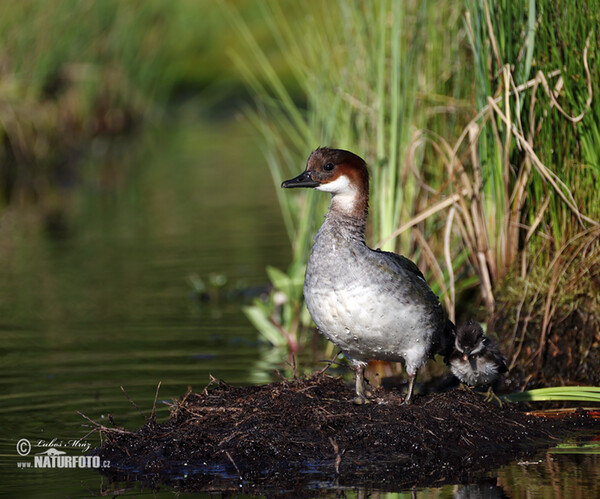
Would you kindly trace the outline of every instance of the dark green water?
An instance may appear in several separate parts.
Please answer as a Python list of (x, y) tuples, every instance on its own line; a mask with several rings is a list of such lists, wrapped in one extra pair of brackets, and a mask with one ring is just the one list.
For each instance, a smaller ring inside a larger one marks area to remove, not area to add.
[[(166, 418), (169, 410), (160, 402), (180, 397), (190, 384), (198, 391), (208, 382), (209, 373), (233, 384), (263, 383), (272, 379), (272, 371), (285, 360), (285, 355), (264, 345), (240, 311), (240, 299), (224, 299), (208, 305), (195, 299), (188, 279), (194, 274), (205, 280), (214, 272), (227, 278), (226, 288), (264, 285), (266, 264), (286, 268), (289, 250), (268, 170), (248, 130), (237, 122), (218, 125), (179, 125), (148, 133), (105, 159), (90, 159), (86, 173), (75, 183), (65, 177), (64, 191), (36, 210), (25, 209), (6, 211), (0, 218), (0, 472), (1, 494), (8, 497), (74, 497), (144, 491), (133, 485), (120, 489), (108, 484), (96, 470), (20, 469), (17, 463), (30, 461), (54, 441), (69, 455), (82, 455), (70, 441), (80, 439), (90, 430), (76, 410), (107, 426), (110, 413), (117, 424), (133, 429), (145, 421), (120, 390), (121, 385), (146, 415), (151, 411), (157, 385), (161, 382), (158, 407), (159, 421)], [(598, 447), (593, 454), (544, 455), (539, 462), (504, 467), (491, 478), (513, 497), (545, 497), (596, 496), (600, 477)], [(460, 487), (448, 486), (416, 492), (423, 497), (460, 497)], [(32, 442), (31, 455), (20, 459), (15, 448), (21, 438)], [(463, 489), (462, 497), (500, 497), (485, 495)], [(97, 446), (99, 436), (93, 435), (84, 442)], [(352, 496), (363, 492), (345, 491)]]
[[(281, 360), (281, 354), (257, 343), (258, 335), (241, 313), (239, 300), (227, 300), (207, 305), (195, 299), (188, 279), (193, 273), (206, 280), (211, 273), (220, 273), (228, 279), (226, 287), (264, 285), (266, 264), (285, 266), (290, 254), (268, 171), (246, 130), (234, 123), (215, 130), (197, 125), (151, 132), (123, 150), (105, 166), (100, 178), (90, 175), (76, 188), (67, 187), (50, 211), (62, 211), (52, 238), (35, 215), (23, 210), (3, 215), (0, 254), (0, 334), (2, 338), (0, 389), (0, 478), (4, 491), (19, 496), (76, 496), (101, 489), (101, 477), (95, 471), (39, 470), (18, 470), (15, 444), (22, 437), (32, 442), (77, 439), (88, 433), (76, 409), (100, 423), (111, 413), (118, 424), (130, 427), (139, 426), (144, 419), (122, 394), (120, 385), (147, 414), (151, 410), (157, 384), (162, 382), (158, 401), (180, 397), (189, 384), (201, 390), (211, 374), (235, 384), (264, 383)], [(162, 418), (167, 416), (166, 405), (158, 405)], [(96, 446), (97, 435), (88, 440)]]

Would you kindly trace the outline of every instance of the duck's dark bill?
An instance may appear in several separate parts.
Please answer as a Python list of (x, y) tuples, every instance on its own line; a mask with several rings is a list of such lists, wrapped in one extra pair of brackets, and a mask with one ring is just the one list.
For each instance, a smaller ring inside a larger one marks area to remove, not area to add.
[(282, 182), (281, 187), (284, 188), (309, 187), (316, 187), (321, 184), (319, 182), (315, 181), (310, 178), (310, 172), (305, 171), (293, 179), (286, 180)]

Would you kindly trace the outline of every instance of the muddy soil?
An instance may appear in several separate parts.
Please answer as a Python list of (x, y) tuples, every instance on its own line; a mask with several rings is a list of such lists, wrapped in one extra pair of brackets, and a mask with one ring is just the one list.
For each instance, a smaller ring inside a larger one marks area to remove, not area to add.
[(146, 425), (133, 432), (118, 428), (99, 427), (104, 443), (92, 452), (111, 462), (111, 469), (103, 471), (114, 480), (140, 480), (154, 488), (164, 484), (188, 491), (283, 492), (351, 486), (395, 491), (415, 486), (436, 486), (446, 483), (469, 483), (491, 469), (515, 459), (532, 455), (538, 449), (552, 445), (556, 437), (568, 430), (599, 427), (598, 423), (583, 411), (558, 421), (528, 415), (506, 404), (502, 407), (484, 401), (480, 394), (458, 389), (449, 392), (416, 397), (412, 405), (402, 405), (402, 394), (377, 390), (371, 403), (360, 406), (352, 404), (353, 391), (342, 379), (319, 374), (305, 379), (284, 380), (262, 386), (236, 387), (218, 381), (201, 393), (189, 393), (173, 404), (169, 420), (160, 424), (149, 418)]

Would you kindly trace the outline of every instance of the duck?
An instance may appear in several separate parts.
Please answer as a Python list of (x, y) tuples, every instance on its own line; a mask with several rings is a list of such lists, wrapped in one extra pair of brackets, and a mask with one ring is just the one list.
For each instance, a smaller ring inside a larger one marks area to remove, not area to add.
[(369, 173), (365, 160), (348, 150), (320, 147), (310, 154), (304, 171), (294, 178), (282, 182), (281, 188), (313, 188), (331, 195), (329, 209), (322, 224), (315, 237), (306, 268), (303, 292), (307, 308), (319, 332), (340, 349), (355, 371), (355, 404), (362, 404), (368, 401), (369, 393), (365, 390), (364, 369), (370, 359), (404, 363), (408, 379), (408, 389), (403, 403), (410, 404), (417, 372), (431, 358), (438, 354), (446, 356), (452, 352), (455, 326), (448, 318), (438, 298), (430, 288), (418, 266), (408, 258), (394, 253), (368, 247), (365, 241), (369, 194)]
[(498, 345), (493, 339), (485, 335), (482, 326), (478, 323), (471, 320), (460, 325), (456, 331), (454, 349), (448, 359), (450, 369), (460, 382), (471, 387), (486, 387), (490, 390), (496, 389), (502, 374), (507, 372), (506, 358), (502, 354)]

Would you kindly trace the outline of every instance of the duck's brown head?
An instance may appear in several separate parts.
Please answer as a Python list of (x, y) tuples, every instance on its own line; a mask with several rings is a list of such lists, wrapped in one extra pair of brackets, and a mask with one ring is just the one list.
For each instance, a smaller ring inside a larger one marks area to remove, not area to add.
[(331, 210), (357, 217), (365, 217), (367, 212), (369, 185), (369, 176), (365, 161), (354, 153), (345, 150), (322, 147), (312, 152), (308, 159), (305, 171), (295, 178), (285, 181), (280, 185), (284, 188), (309, 187), (332, 194)]

